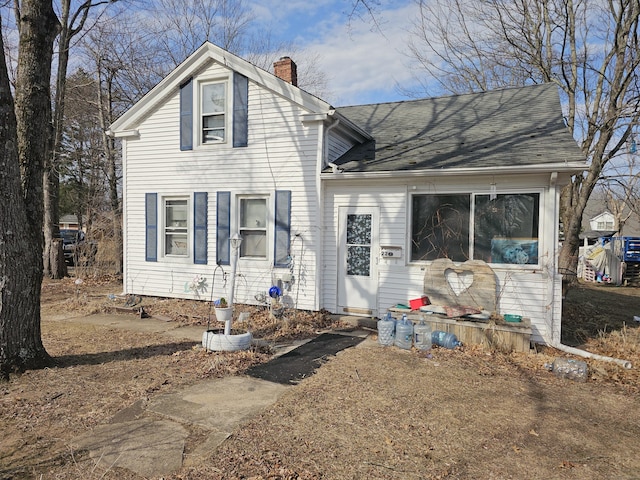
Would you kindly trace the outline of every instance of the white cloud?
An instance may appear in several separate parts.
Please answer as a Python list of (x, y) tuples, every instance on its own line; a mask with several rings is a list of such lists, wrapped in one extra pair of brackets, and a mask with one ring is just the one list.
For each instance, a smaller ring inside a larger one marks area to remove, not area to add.
[(417, 14), (417, 7), (413, 1), (405, 0), (381, 2), (375, 14), (378, 28), (365, 16), (361, 19), (348, 17), (352, 3), (348, 0), (293, 0), (285, 3), (280, 0), (260, 0), (252, 2), (252, 7), (260, 22), (270, 27), (274, 35), (282, 40), (291, 42), (299, 48), (296, 57), (307, 53), (310, 58), (318, 58), (318, 69), (326, 73), (328, 80), (328, 90), (335, 93), (331, 98), (324, 99), (336, 105), (346, 105), (395, 101), (402, 98), (395, 88), (397, 84), (406, 85), (413, 81), (407, 58), (402, 52), (406, 52), (408, 33), (412, 20)]
[(377, 15), (380, 31), (365, 22), (353, 21), (349, 31), (345, 18), (342, 23), (322, 31), (322, 35), (311, 41), (307, 47), (309, 51), (319, 54), (321, 67), (328, 75), (330, 89), (336, 93), (335, 104), (339, 105), (395, 101), (401, 98), (396, 89), (397, 84), (406, 85), (413, 81), (411, 70), (408, 66), (408, 58), (403, 54), (407, 49), (407, 41), (411, 20), (417, 13), (416, 5), (412, 4), (392, 10), (379, 11)]

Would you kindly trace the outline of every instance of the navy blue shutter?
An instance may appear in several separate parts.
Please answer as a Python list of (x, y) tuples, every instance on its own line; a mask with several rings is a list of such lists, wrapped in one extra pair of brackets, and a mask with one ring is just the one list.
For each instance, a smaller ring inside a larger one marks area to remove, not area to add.
[(207, 192), (194, 192), (194, 264), (207, 264), (207, 217), (208, 207), (207, 209), (208, 196)]
[(275, 235), (274, 244), (274, 267), (287, 267), (289, 264), (290, 242), (291, 210), (291, 191), (281, 190), (276, 192), (275, 201), (275, 227), (274, 231)]
[(248, 143), (248, 78), (238, 73), (234, 73), (233, 80), (233, 147), (246, 147)]
[(219, 191), (221, 192), (217, 192), (217, 214), (216, 237), (216, 243), (217, 247), (216, 254), (217, 263), (221, 265), (230, 265), (230, 219), (231, 193), (229, 192)]
[(158, 223), (157, 200), (157, 193), (145, 193), (145, 260), (151, 262), (157, 262), (157, 227)]
[(193, 150), (193, 79), (188, 79), (190, 80), (180, 87), (180, 150)]

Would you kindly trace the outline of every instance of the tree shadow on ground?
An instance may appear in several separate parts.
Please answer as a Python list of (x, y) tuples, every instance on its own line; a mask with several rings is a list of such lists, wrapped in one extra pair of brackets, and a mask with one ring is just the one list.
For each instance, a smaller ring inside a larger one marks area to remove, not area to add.
[(174, 342), (165, 344), (144, 346), (112, 351), (68, 355), (64, 355), (53, 357), (53, 362), (56, 367), (65, 368), (73, 366), (88, 365), (97, 365), (106, 363), (136, 359), (147, 359), (153, 357), (171, 355), (178, 351), (190, 350), (199, 343), (190, 341), (186, 342)]
[(562, 342), (568, 345), (578, 346), (586, 343), (590, 339), (598, 338), (600, 335), (631, 328), (636, 329), (640, 327), (640, 322), (634, 321), (634, 316), (640, 316), (640, 288), (628, 287), (618, 287), (613, 285), (580, 283), (568, 291), (563, 303), (562, 330)]

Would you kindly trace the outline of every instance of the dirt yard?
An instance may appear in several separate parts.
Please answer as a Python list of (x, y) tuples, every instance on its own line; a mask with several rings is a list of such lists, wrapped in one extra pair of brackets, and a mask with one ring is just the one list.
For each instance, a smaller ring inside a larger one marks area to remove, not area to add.
[[(640, 478), (640, 329), (633, 315), (640, 315), (640, 289), (590, 285), (571, 290), (565, 303), (564, 342), (602, 354), (630, 360), (635, 367), (627, 371), (613, 364), (588, 360), (590, 374), (586, 384), (555, 378), (543, 365), (563, 353), (543, 348), (532, 354), (505, 354), (468, 346), (453, 351), (435, 348), (431, 357), (394, 348), (352, 348), (338, 354), (313, 375), (291, 389), (273, 406), (238, 430), (204, 463), (187, 466), (169, 479), (565, 479)], [(240, 374), (250, 366), (270, 359), (269, 348), (233, 353), (206, 353), (196, 343), (170, 340), (158, 334), (128, 332), (69, 321), (73, 317), (106, 311), (127, 301), (115, 295), (122, 289), (114, 279), (87, 280), (79, 286), (71, 279), (44, 282), (42, 304), (44, 344), (57, 363), (50, 368), (26, 373), (0, 385), (0, 479), (140, 479), (133, 473), (94, 461), (84, 452), (71, 449), (69, 440), (109, 420), (120, 410), (204, 378)], [(325, 328), (340, 328), (319, 314), (285, 312), (285, 320), (273, 321), (265, 312), (252, 309), (252, 326), (255, 336), (277, 343), (309, 336)], [(207, 303), (142, 298), (146, 312), (174, 322), (206, 326), (211, 311)], [(192, 429), (185, 454), (204, 433)]]

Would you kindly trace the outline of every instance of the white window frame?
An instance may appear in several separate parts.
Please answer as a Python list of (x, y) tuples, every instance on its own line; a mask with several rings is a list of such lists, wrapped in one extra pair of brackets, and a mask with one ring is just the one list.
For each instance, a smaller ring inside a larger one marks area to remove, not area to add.
[(597, 222), (597, 230), (600, 231), (609, 231), (614, 229), (614, 227), (613, 222), (606, 220), (601, 220)]
[[(191, 235), (192, 225), (191, 198), (188, 196), (168, 196), (162, 198), (162, 258), (182, 260), (191, 258)], [(185, 202), (186, 218), (183, 225), (167, 225), (167, 209), (170, 202)], [(186, 253), (182, 254), (168, 253), (168, 246), (167, 238), (171, 235), (184, 235), (186, 244)]]
[[(194, 95), (194, 101), (197, 102), (196, 107), (194, 111), (198, 111), (195, 129), (198, 133), (198, 142), (199, 146), (205, 146), (225, 144), (229, 142), (230, 132), (229, 126), (231, 111), (229, 80), (228, 78), (218, 78), (205, 80), (198, 82), (198, 95)], [(224, 89), (224, 111), (219, 113), (214, 113), (204, 112), (203, 102), (204, 94), (204, 88), (210, 85), (222, 85)], [(204, 118), (210, 116), (223, 116), (223, 124), (224, 138), (219, 140), (205, 141), (204, 128)]]
[[(414, 265), (429, 265), (434, 260), (415, 260), (412, 258), (413, 226), (413, 196), (441, 195), (460, 196), (469, 196), (470, 200), (469, 215), (469, 231), (468, 248), (469, 260), (474, 259), (475, 254), (474, 250), (475, 244), (474, 238), (475, 230), (475, 212), (476, 196), (485, 196), (490, 195), (490, 192), (480, 190), (468, 191), (460, 191), (456, 190), (450, 191), (444, 191), (435, 192), (419, 191), (411, 192), (408, 196), (407, 213), (408, 211), (407, 234), (407, 243), (406, 247), (407, 255), (407, 263)], [(544, 237), (544, 226), (543, 217), (545, 196), (543, 188), (520, 189), (507, 189), (498, 191), (496, 195), (538, 194), (538, 259), (537, 263), (527, 264), (499, 263), (488, 263), (494, 268), (500, 268), (537, 269), (541, 266)]]
[[(237, 230), (244, 239), (240, 248), (239, 257), (241, 260), (260, 261), (269, 261), (271, 244), (270, 242), (273, 211), (272, 199), (270, 195), (264, 194), (254, 194), (252, 195), (238, 195), (236, 198), (236, 209), (237, 213), (236, 218)], [(254, 226), (242, 226), (243, 202), (249, 200), (263, 200), (265, 203), (265, 224)], [(245, 250), (248, 244), (249, 232), (264, 232), (265, 253), (264, 256), (256, 255), (246, 255)]]

